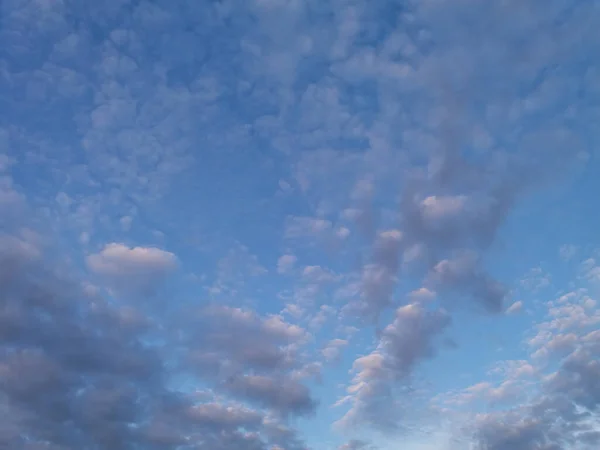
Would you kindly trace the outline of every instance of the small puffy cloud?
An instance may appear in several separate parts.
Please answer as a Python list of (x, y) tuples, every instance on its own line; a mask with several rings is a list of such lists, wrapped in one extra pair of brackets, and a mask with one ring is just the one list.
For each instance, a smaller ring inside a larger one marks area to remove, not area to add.
[(340, 227), (335, 230), (336, 237), (337, 236), (340, 240), (344, 240), (346, 239), (350, 236), (351, 232), (347, 227)]
[(287, 273), (294, 268), (295, 264), (296, 264), (297, 258), (295, 255), (287, 254), (279, 257), (277, 264), (277, 272), (281, 274)]
[(536, 268), (531, 269), (520, 282), (521, 286), (530, 291), (536, 293), (545, 288), (551, 285), (551, 280), (550, 275), (546, 273), (539, 267), (534, 267)]
[(397, 229), (389, 229), (380, 232), (376, 237), (373, 246), (372, 260), (364, 265), (361, 270), (360, 291), (360, 297), (350, 305), (349, 310), (356, 312), (365, 317), (372, 319), (377, 318), (380, 313), (392, 304), (394, 291), (399, 280), (400, 260), (400, 253), (403, 242), (403, 233)]
[(131, 227), (133, 220), (134, 219), (130, 216), (122, 216), (119, 221), (122, 229), (124, 231), (129, 231)]
[(337, 311), (334, 307), (327, 305), (321, 305), (318, 311), (310, 318), (309, 322), (309, 326), (312, 331), (315, 331), (319, 329), (329, 320), (336, 315)]
[(285, 416), (290, 414), (297, 415), (305, 415), (313, 413), (317, 405), (317, 401), (312, 398), (309, 389), (304, 385), (293, 379), (286, 377), (259, 375), (247, 375), (237, 376), (237, 375), (227, 379), (222, 386), (226, 391), (255, 403), (260, 406), (271, 408)]
[(214, 280), (212, 284), (208, 289), (213, 295), (221, 295), (224, 297), (234, 295), (245, 286), (247, 278), (257, 277), (266, 275), (268, 271), (260, 262), (257, 256), (251, 252), (249, 248), (244, 245), (236, 243), (228, 252), (218, 260)]
[(348, 341), (340, 339), (333, 339), (327, 343), (325, 347), (321, 351), (321, 352), (326, 361), (334, 361), (340, 358), (342, 349), (348, 345)]
[(451, 259), (445, 259), (436, 264), (430, 272), (428, 279), (431, 284), (436, 290), (450, 294), (455, 293), (460, 294), (465, 293), (469, 295), (474, 303), (490, 313), (497, 313), (502, 311), (507, 290), (504, 286), (487, 275), (481, 268), (481, 261), (477, 254), (470, 252), (463, 252)]
[(509, 315), (514, 314), (516, 314), (522, 311), (523, 307), (523, 302), (521, 301), (516, 301), (510, 306), (506, 309), (505, 313)]
[(589, 258), (581, 264), (583, 273), (583, 277), (590, 282), (595, 283), (600, 283), (600, 266), (594, 258)]
[(369, 443), (369, 442), (361, 440), (353, 439), (339, 446), (337, 450), (373, 450), (376, 448)]
[(290, 239), (299, 238), (315, 238), (322, 237), (332, 229), (332, 223), (325, 219), (309, 217), (289, 217), (286, 224), (285, 237)]
[(447, 220), (459, 215), (464, 211), (468, 198), (462, 194), (457, 196), (430, 196), (426, 198), (421, 202), (421, 206), (424, 219), (429, 226), (433, 227), (442, 221)]
[(319, 284), (317, 285), (332, 283), (338, 278), (335, 273), (328, 269), (323, 267), (314, 265), (315, 266), (307, 266), (303, 269), (302, 274), (304, 280), (310, 283)]
[(412, 303), (428, 303), (432, 301), (436, 298), (436, 293), (425, 287), (420, 288), (412, 291), (408, 294), (409, 301)]
[[(18, 265), (19, 267), (29, 262), (32, 262), (40, 259), (42, 255), (41, 249), (37, 246), (35, 241), (28, 239), (24, 236), (0, 234), (0, 263), (6, 261), (6, 265), (10, 260), (10, 265)], [(11, 266), (6, 266), (5, 270), (11, 269)]]
[(95, 273), (108, 276), (125, 276), (136, 275), (140, 273), (153, 274), (159, 274), (168, 272), (174, 269), (177, 263), (177, 259), (174, 254), (154, 247), (135, 247), (131, 248), (119, 243), (112, 243), (106, 245), (102, 251), (96, 254), (89, 255), (87, 258), (88, 267)]
[(111, 287), (121, 291), (135, 291), (152, 289), (170, 273), (177, 269), (177, 258), (173, 253), (152, 247), (131, 247), (118, 243), (112, 243), (107, 245), (98, 253), (89, 255), (86, 259), (87, 265), (91, 272), (105, 278)]

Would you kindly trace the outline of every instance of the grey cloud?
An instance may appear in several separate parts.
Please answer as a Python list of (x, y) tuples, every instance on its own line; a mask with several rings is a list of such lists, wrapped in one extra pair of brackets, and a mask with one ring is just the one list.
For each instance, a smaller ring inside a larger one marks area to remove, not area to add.
[(290, 345), (297, 343), (306, 337), (306, 331), (299, 327), (288, 323), (277, 316), (262, 318), (252, 311), (236, 308), (213, 306), (204, 310), (196, 317), (197, 323), (202, 325), (198, 333), (191, 334), (192, 344), (198, 348), (192, 348), (192, 358), (200, 360), (202, 356), (219, 355), (222, 364), (232, 365), (231, 370), (244, 370), (249, 368), (260, 371), (268, 371), (292, 367), (295, 363), (294, 350)]
[(124, 244), (112, 243), (107, 245), (98, 253), (89, 255), (85, 261), (92, 272), (105, 278), (112, 287), (125, 292), (133, 292), (140, 291), (147, 293), (153, 289), (171, 272), (177, 267), (177, 258), (173, 253), (152, 247), (136, 247), (130, 248)]
[[(11, 279), (0, 282), (0, 304), (3, 320), (11, 324), (4, 329), (1, 337), (0, 368), (0, 383), (5, 404), (19, 429), (5, 444), (14, 449), (25, 442), (26, 437), (32, 443), (46, 441), (52, 445), (68, 447), (91, 448), (93, 442), (117, 448), (132, 448), (140, 442), (128, 425), (143, 420), (143, 404), (148, 402), (148, 394), (165, 389), (160, 383), (163, 372), (162, 362), (154, 352), (144, 346), (137, 335), (123, 332), (119, 323), (105, 318), (99, 322), (95, 320), (95, 313), (86, 302), (85, 294), (45, 267), (45, 261), (41, 258), (25, 267), (11, 264), (14, 268)], [(17, 256), (6, 247), (0, 247), (1, 258), (9, 265)]]
[(349, 305), (346, 310), (351, 311), (369, 319), (377, 319), (381, 311), (392, 305), (394, 291), (400, 277), (398, 272), (400, 265), (400, 250), (404, 244), (403, 235), (399, 230), (391, 229), (379, 233), (375, 240), (371, 262), (363, 266), (361, 270), (360, 291), (360, 298)]
[(256, 375), (243, 375), (230, 377), (222, 385), (225, 390), (254, 402), (261, 406), (269, 407), (282, 414), (307, 415), (313, 413), (317, 406), (317, 401), (312, 398), (309, 389), (299, 382), (289, 378), (280, 376), (271, 377)]
[(350, 409), (340, 421), (341, 426), (349, 427), (364, 426), (368, 425), (387, 432), (402, 430), (411, 419), (406, 415), (407, 407), (403, 402), (409, 402), (410, 396), (401, 393), (410, 391), (412, 373), (418, 363), (436, 355), (435, 341), (451, 323), (450, 315), (443, 311), (428, 311), (419, 304), (410, 304), (397, 309), (394, 321), (382, 330), (377, 349), (370, 354), (356, 359), (353, 366), (355, 376), (348, 390), (349, 394), (347, 398), (351, 405)]
[(483, 271), (481, 261), (478, 255), (474, 253), (465, 252), (451, 259), (442, 260), (435, 265), (428, 275), (428, 280), (437, 291), (447, 294), (455, 293), (469, 296), (473, 299), (475, 304), (479, 304), (488, 312), (497, 313), (503, 310), (504, 305), (503, 301), (507, 293), (506, 287), (493, 279)]
[(395, 320), (381, 332), (380, 346), (389, 360), (385, 363), (393, 369), (396, 376), (405, 377), (409, 375), (414, 365), (421, 359), (431, 358), (435, 353), (435, 348), (432, 341), (447, 328), (451, 322), (450, 316), (443, 311), (427, 311), (421, 305), (413, 304), (401, 307), (397, 310)]
[(307, 337), (307, 332), (298, 326), (287, 323), (279, 316), (262, 317), (248, 310), (219, 306), (211, 306), (201, 311), (195, 319), (198, 333), (191, 333), (187, 342), (189, 353), (188, 359), (192, 369), (213, 382), (220, 388), (264, 407), (270, 408), (284, 415), (307, 415), (315, 410), (317, 403), (312, 397), (308, 388), (295, 379), (294, 374), (303, 369), (304, 363), (297, 350)]
[(326, 361), (336, 361), (339, 359), (344, 347), (348, 346), (348, 341), (341, 339), (333, 339), (325, 345), (321, 352), (324, 357)]
[(264, 420), (264, 416), (258, 411), (250, 409), (240, 405), (232, 404), (231, 405), (216, 403), (204, 403), (199, 405), (191, 406), (184, 412), (184, 417), (196, 426), (201, 427), (205, 429), (234, 430), (241, 428), (256, 430), (260, 429)]
[[(184, 374), (189, 377), (189, 364), (181, 364), (176, 337), (185, 323), (172, 321), (156, 307), (141, 312), (121, 298), (118, 304), (105, 299), (96, 291), (88, 289), (58, 256), (49, 257), (43, 243), (48, 242), (26, 228), (15, 227), (16, 232), (0, 234), (0, 264), (3, 274), (0, 278), (0, 408), (8, 419), (0, 428), (0, 445), (7, 448), (96, 450), (100, 448), (172, 450), (186, 446), (202, 449), (249, 449), (264, 450), (276, 446), (288, 449), (305, 449), (304, 444), (284, 422), (283, 415), (310, 412), (315, 406), (307, 388), (282, 372), (282, 377), (271, 384), (254, 380), (229, 390), (230, 394), (276, 411), (279, 417), (269, 417), (263, 408), (255, 409), (214, 398), (205, 399), (173, 390), (171, 378)], [(208, 315), (216, 325), (236, 325), (241, 339), (255, 336), (254, 343), (275, 351), (274, 357), (252, 353), (252, 347), (235, 346), (212, 335), (243, 367), (262, 367), (274, 376), (273, 368), (279, 368), (279, 362), (294, 355), (294, 350), (284, 351), (277, 346), (296, 344), (306, 337), (305, 331), (284, 321), (277, 316), (262, 318), (251, 312), (216, 307)], [(174, 256), (161, 252), (132, 252), (125, 247), (124, 258), (104, 258), (96, 268), (111, 276), (118, 271), (129, 274), (147, 270), (160, 272), (173, 268)], [(297, 367), (294, 363), (282, 363), (281, 367)]]
[[(547, 73), (546, 67), (557, 64), (574, 68), (583, 63), (578, 38), (583, 35), (590, 36), (588, 51), (596, 47), (597, 37), (585, 15), (597, 14), (586, 6), (571, 8), (567, 1), (557, 0), (547, 7), (541, 2), (525, 6), (515, 1), (494, 4), (469, 2), (412, 2), (407, 8), (411, 12), (397, 17), (400, 23), (407, 19), (406, 29), (416, 26), (421, 32), (413, 34), (398, 27), (392, 30), (377, 29), (385, 35), (384, 43), (375, 48), (370, 44), (348, 45), (373, 25), (363, 3), (339, 12), (338, 18), (345, 20), (345, 58), (334, 65), (334, 71), (360, 93), (366, 83), (376, 83), (379, 101), (374, 126), (368, 133), (372, 146), (383, 140), (387, 146), (406, 150), (406, 161), (390, 166), (399, 182), (390, 184), (387, 177), (375, 177), (373, 198), (395, 198), (388, 190), (390, 185), (401, 193), (398, 226), (403, 234), (403, 245), (394, 251), (405, 257), (418, 247), (421, 259), (412, 262), (416, 274), (425, 273), (457, 252), (470, 251), (482, 258), (512, 210), (531, 193), (563, 177), (577, 164), (577, 153), (587, 151), (579, 130), (571, 127), (572, 121), (561, 104), (570, 103), (575, 87), (583, 83), (562, 71)], [(454, 285), (454, 289), (465, 294), (488, 311), (499, 312), (503, 288), (480, 264), (479, 274)], [(354, 180), (374, 171), (367, 163), (376, 157), (374, 149), (364, 156), (363, 167), (355, 172)], [(564, 15), (565, 25), (560, 31), (565, 39), (559, 46), (554, 39), (556, 23)], [(588, 103), (577, 101), (573, 111), (588, 112)], [(355, 219), (364, 211), (362, 204), (348, 210)], [(397, 275), (395, 257), (385, 266), (393, 276)], [(389, 302), (373, 302), (373, 309), (379, 311), (390, 306)], [(395, 289), (393, 278), (387, 277), (385, 292)], [(469, 22), (459, 31), (447, 23)], [(409, 103), (410, 115), (394, 104)], [(525, 84), (532, 88), (524, 99), (521, 95)], [(402, 135), (396, 146), (391, 141), (397, 134)], [(512, 24), (515, 14), (519, 15), (518, 26)], [(386, 77), (394, 78), (395, 83), (385, 83)], [(424, 101), (412, 102), (415, 96)]]
[[(0, 343), (0, 406), (12, 420), (2, 426), (0, 441), (8, 448), (47, 448), (79, 448), (91, 450), (102, 447), (127, 450), (141, 447), (164, 450), (179, 448), (183, 445), (192, 445), (200, 449), (264, 449), (274, 445), (294, 449), (304, 449), (302, 442), (282, 423), (266, 418), (263, 412), (239, 405), (208, 401), (173, 392), (169, 386), (170, 375), (165, 364), (175, 361), (166, 355), (162, 346), (147, 346), (145, 339), (168, 339), (150, 320), (141, 322), (126, 320), (109, 306), (87, 297), (68, 282), (55, 278), (34, 264), (24, 270), (14, 271), (11, 279), (0, 283), (0, 310), (10, 327), (3, 327)], [(285, 414), (311, 412), (315, 406), (306, 387), (288, 378), (276, 379), (255, 376), (242, 378), (240, 382), (221, 387), (232, 394)], [(274, 319), (262, 324), (267, 337), (292, 340), (302, 334)], [(0, 248), (0, 254), (8, 265), (14, 256)], [(257, 359), (249, 358), (244, 362), (255, 363)]]
[[(536, 335), (534, 349), (540, 345), (548, 347), (546, 355), (553, 362), (557, 363), (556, 370), (543, 378), (539, 392), (530, 403), (507, 411), (492, 413), (479, 418), (475, 428), (479, 450), (536, 449), (564, 450), (574, 448), (585, 450), (597, 448), (600, 443), (594, 424), (600, 414), (600, 348), (597, 337), (589, 320), (598, 309), (588, 308), (587, 314), (575, 307), (580, 303), (586, 304), (585, 291), (576, 295), (565, 295), (556, 302), (560, 307), (549, 301), (549, 320), (537, 327), (548, 332)], [(556, 337), (563, 331), (570, 331), (569, 345), (555, 348)]]

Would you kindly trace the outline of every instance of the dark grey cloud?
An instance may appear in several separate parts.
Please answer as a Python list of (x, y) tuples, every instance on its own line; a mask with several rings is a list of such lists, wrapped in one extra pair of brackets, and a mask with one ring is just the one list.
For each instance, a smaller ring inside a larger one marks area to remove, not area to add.
[(202, 367), (206, 361), (208, 370), (231, 374), (249, 369), (267, 372), (292, 368), (297, 364), (295, 346), (308, 336), (306, 331), (299, 326), (290, 324), (278, 316), (262, 317), (252, 310), (220, 306), (211, 306), (190, 317), (197, 326), (198, 332), (190, 333), (191, 359)]
[(73, 280), (66, 279), (57, 272), (57, 266), (48, 266), (41, 249), (36, 249), (39, 256), (35, 261), (30, 259), (31, 248), (26, 246), (14, 247), (1, 246), (0, 253), (2, 264), (12, 267), (11, 278), (0, 280), (0, 307), (3, 326), (0, 351), (0, 382), (3, 406), (14, 419), (15, 433), (3, 436), (3, 444), (10, 448), (16, 448), (27, 443), (44, 442), (61, 447), (95, 448), (99, 446), (128, 449), (144, 442), (130, 426), (145, 420), (144, 410), (152, 394), (165, 390), (163, 364), (157, 353), (144, 345), (141, 334), (131, 332), (116, 316), (105, 316), (99, 321), (92, 301)]
[(306, 415), (315, 411), (317, 405), (317, 401), (311, 397), (309, 389), (300, 382), (288, 377), (280, 376), (241, 375), (231, 377), (224, 382), (222, 386), (226, 391), (230, 392), (239, 397), (247, 399), (261, 406), (271, 408), (285, 415), (291, 414), (300, 415)]
[[(190, 446), (200, 449), (249, 449), (263, 450), (276, 445), (288, 449), (303, 449), (303, 444), (281, 419), (286, 414), (305, 414), (313, 411), (316, 405), (307, 388), (284, 373), (278, 378), (274, 369), (290, 366), (285, 361), (287, 357), (274, 343), (295, 342), (303, 337), (303, 331), (275, 317), (264, 320), (252, 313), (220, 309), (213, 311), (212, 316), (224, 336), (231, 331), (237, 343), (206, 331), (213, 350), (245, 367), (267, 370), (273, 377), (244, 375), (233, 379), (216, 379), (222, 392), (257, 405), (256, 409), (220, 399), (204, 399), (171, 389), (170, 380), (189, 365), (177, 364), (177, 355), (169, 352), (167, 348), (177, 349), (175, 328), (165, 333), (154, 318), (147, 317), (129, 306), (112, 304), (82, 289), (76, 279), (62, 276), (58, 266), (49, 267), (42, 249), (13, 237), (12, 245), (0, 245), (0, 263), (11, 275), (0, 279), (0, 406), (9, 418), (0, 429), (0, 444), (7, 448), (70, 448), (93, 449), (108, 448), (128, 450), (143, 448), (166, 450)], [(265, 347), (266, 353), (262, 355), (252, 350), (255, 344)], [(230, 329), (232, 315), (237, 318), (237, 333)], [(160, 325), (169, 328), (164, 315)], [(271, 409), (277, 416), (269, 416)]]

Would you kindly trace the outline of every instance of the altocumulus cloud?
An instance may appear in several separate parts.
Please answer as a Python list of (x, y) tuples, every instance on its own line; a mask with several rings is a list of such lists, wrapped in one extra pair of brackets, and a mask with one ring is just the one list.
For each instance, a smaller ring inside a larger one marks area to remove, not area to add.
[(98, 253), (87, 256), (86, 262), (91, 272), (106, 278), (109, 284), (118, 289), (139, 289), (146, 290), (153, 287), (177, 267), (177, 259), (174, 254), (154, 247), (139, 247), (129, 248), (123, 244), (117, 243), (108, 244)]
[(590, 193), (597, 192), (597, 131), (600, 77), (600, 12), (596, 3), (567, 0), (408, 0), (404, 2), (355, 0), (87, 1), (5, 0), (0, 7), (0, 306), (0, 447), (9, 449), (224, 450), (384, 450), (390, 439), (429, 449), (444, 435), (449, 450), (591, 450), (600, 446), (600, 397), (597, 216)]

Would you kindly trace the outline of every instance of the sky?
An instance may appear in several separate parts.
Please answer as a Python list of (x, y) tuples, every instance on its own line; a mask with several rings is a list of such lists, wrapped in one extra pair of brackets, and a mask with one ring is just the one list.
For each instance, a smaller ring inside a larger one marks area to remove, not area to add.
[(0, 448), (23, 450), (587, 450), (600, 449), (600, 139), (600, 2), (574, 0), (103, 0), (3, 0), (0, 7)]

